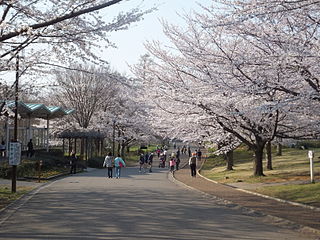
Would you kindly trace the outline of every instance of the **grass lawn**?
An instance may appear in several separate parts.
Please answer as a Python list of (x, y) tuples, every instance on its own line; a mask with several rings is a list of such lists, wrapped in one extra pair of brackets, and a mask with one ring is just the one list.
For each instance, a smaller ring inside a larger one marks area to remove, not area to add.
[(6, 186), (1, 186), (0, 184), (0, 209), (1, 209), (8, 205), (12, 202), (33, 189), (32, 187), (23, 187), (21, 186), (17, 187), (17, 189), (16, 193), (11, 193), (11, 188), (10, 188)]
[(279, 186), (265, 187), (257, 189), (256, 192), (266, 195), (295, 202), (302, 203), (318, 207), (320, 207), (320, 183), (315, 183), (315, 184), (283, 185)]
[[(275, 156), (275, 150), (273, 150), (273, 170), (266, 170), (266, 162), (264, 159), (264, 174), (267, 176), (259, 177), (253, 177), (253, 153), (244, 147), (241, 147), (234, 152), (234, 171), (226, 171), (225, 162), (221, 156), (210, 156), (202, 168), (201, 173), (208, 178), (221, 183), (233, 183), (238, 182), (253, 183), (282, 183), (286, 185), (257, 188), (255, 191), (263, 194), (287, 200), (299, 202), (314, 205), (320, 207), (320, 183), (313, 184), (309, 184), (310, 178), (308, 152), (308, 150), (302, 150), (294, 148), (283, 148), (283, 156)], [(320, 148), (316, 148), (314, 149), (310, 149), (315, 151), (315, 157), (314, 161), (315, 169), (315, 177), (316, 181), (320, 179), (320, 161), (318, 157), (320, 156)]]

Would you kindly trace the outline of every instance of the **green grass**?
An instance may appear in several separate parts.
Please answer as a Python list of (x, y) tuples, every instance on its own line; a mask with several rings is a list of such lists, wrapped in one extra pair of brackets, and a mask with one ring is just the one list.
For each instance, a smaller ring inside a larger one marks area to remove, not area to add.
[[(283, 149), (283, 156), (273, 156), (273, 170), (266, 170), (266, 163), (264, 160), (264, 171), (265, 177), (253, 177), (253, 153), (243, 148), (241, 148), (234, 151), (234, 171), (226, 171), (225, 162), (221, 156), (210, 156), (202, 169), (202, 174), (214, 180), (225, 183), (237, 182), (239, 180), (253, 183), (256, 182), (277, 182), (295, 180), (306, 180), (309, 176), (309, 160), (307, 156), (307, 150), (303, 150), (288, 148)], [(319, 159), (317, 158), (320, 154), (320, 149), (314, 149), (316, 157), (315, 161), (315, 165), (319, 164)]]
[[(273, 158), (272, 162), (273, 166), (273, 170), (266, 170), (266, 162), (264, 159), (264, 174), (267, 176), (259, 177), (253, 177), (253, 153), (244, 147), (241, 147), (234, 152), (234, 171), (226, 171), (226, 164), (224, 160), (221, 156), (211, 156), (209, 157), (201, 170), (201, 173), (208, 178), (221, 183), (233, 183), (238, 182), (253, 183), (279, 183), (287, 185), (265, 187), (256, 189), (255, 191), (268, 195), (281, 198), (287, 200), (320, 206), (320, 183), (312, 184), (303, 184), (297, 185), (297, 181), (305, 183), (310, 182), (310, 169), (308, 155), (307, 157), (308, 150), (302, 150), (294, 148), (283, 148), (283, 156), (275, 156), (275, 149), (273, 149)], [(319, 168), (319, 164), (320, 148), (311, 149), (315, 151), (315, 157), (314, 161), (315, 169), (315, 180), (320, 179)]]
[(311, 184), (290, 185), (286, 185), (267, 187), (260, 188), (255, 191), (257, 192), (266, 195), (278, 198), (296, 202), (315, 206), (320, 207), (320, 183), (313, 184), (309, 183)]
[(17, 187), (16, 192), (17, 193), (11, 193), (11, 188), (10, 188), (6, 186), (1, 186), (0, 184), (0, 209), (1, 209), (8, 205), (12, 202), (19, 198), (23, 195), (32, 190), (34, 188), (30, 187), (20, 187), (22, 186)]

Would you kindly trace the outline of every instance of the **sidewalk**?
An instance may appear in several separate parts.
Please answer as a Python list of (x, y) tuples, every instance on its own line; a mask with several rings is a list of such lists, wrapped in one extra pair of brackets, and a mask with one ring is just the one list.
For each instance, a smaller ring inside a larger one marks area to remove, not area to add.
[(320, 235), (320, 213), (319, 208), (312, 209), (294, 205), (287, 202), (282, 202), (275, 199), (269, 199), (241, 189), (217, 183), (207, 179), (198, 174), (196, 178), (191, 177), (190, 170), (186, 158), (182, 158), (181, 166), (186, 166), (174, 173), (174, 178), (180, 182), (190, 187), (210, 195), (226, 200), (235, 204), (260, 213), (274, 217), (275, 222), (286, 220), (296, 228), (301, 231), (311, 232)]

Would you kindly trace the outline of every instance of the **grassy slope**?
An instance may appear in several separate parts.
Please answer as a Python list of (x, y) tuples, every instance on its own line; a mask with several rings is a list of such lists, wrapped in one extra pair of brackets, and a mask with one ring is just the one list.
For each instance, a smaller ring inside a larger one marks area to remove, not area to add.
[[(309, 204), (320, 207), (320, 183), (312, 184), (308, 184), (310, 180), (309, 171), (309, 160), (307, 156), (308, 150), (302, 150), (290, 148), (283, 149), (283, 156), (276, 156), (273, 154), (273, 170), (268, 170), (264, 169), (265, 177), (253, 177), (253, 153), (241, 147), (240, 149), (236, 150), (234, 156), (235, 162), (234, 171), (225, 171), (225, 161), (220, 157), (210, 157), (204, 165), (202, 169), (202, 174), (211, 179), (223, 183), (245, 182), (248, 183), (282, 183), (287, 185), (274, 186), (258, 188), (255, 191), (263, 194), (301, 203)], [(319, 169), (319, 162), (320, 149), (313, 149), (315, 152), (315, 178), (316, 180), (320, 178)], [(264, 161), (264, 167), (266, 164)]]

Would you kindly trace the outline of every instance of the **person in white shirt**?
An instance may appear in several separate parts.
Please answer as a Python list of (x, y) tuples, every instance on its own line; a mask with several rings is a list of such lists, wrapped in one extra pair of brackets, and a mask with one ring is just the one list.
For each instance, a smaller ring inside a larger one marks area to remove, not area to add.
[(107, 170), (108, 178), (112, 178), (113, 176), (112, 177), (113, 173), (113, 157), (111, 152), (109, 152), (105, 158), (103, 165), (103, 167), (107, 167)]

